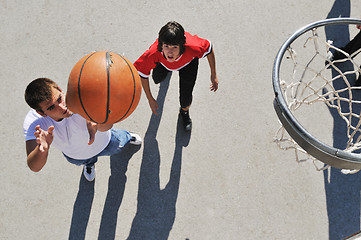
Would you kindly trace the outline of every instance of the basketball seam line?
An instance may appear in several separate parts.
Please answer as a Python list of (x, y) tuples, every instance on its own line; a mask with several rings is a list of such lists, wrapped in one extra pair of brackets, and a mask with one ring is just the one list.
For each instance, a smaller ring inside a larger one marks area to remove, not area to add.
[(91, 56), (92, 56), (97, 52), (95, 52), (93, 53), (87, 57), (83, 64), (82, 63), (82, 67), (81, 67), (78, 79), (78, 94), (81, 106), (86, 115), (88, 116), (90, 120), (96, 123), (98, 123), (92, 119), (86, 110), (81, 97), (80, 84), (81, 77), (83, 69), (85, 65), (85, 64)]
[(134, 102), (136, 87), (134, 74), (131, 68), (131, 67), (128, 62), (125, 58), (118, 54), (117, 55), (119, 56), (125, 61), (128, 66), (130, 71), (132, 75), (133, 81), (133, 95), (131, 103), (127, 111), (117, 122), (121, 121), (129, 112)]

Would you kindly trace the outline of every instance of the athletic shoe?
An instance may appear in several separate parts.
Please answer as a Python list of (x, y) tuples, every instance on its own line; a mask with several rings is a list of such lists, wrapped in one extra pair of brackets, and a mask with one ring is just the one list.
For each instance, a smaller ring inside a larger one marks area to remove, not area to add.
[(91, 167), (84, 165), (84, 168), (83, 173), (85, 178), (90, 182), (94, 180), (95, 178), (95, 165), (91, 166)]
[(185, 111), (180, 108), (180, 109), (179, 113), (182, 119), (183, 124), (184, 128), (186, 131), (190, 131), (192, 128), (192, 121), (189, 114), (189, 110)]
[(142, 141), (141, 137), (137, 134), (130, 132), (131, 138), (129, 142), (130, 144), (137, 145), (141, 145), (142, 143)]

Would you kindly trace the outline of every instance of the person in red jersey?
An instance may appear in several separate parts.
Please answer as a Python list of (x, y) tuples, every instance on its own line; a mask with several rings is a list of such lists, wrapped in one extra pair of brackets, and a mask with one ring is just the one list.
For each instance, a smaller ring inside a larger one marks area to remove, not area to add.
[(218, 88), (218, 82), (216, 70), (215, 57), (213, 47), (210, 41), (184, 31), (184, 29), (178, 22), (172, 21), (162, 27), (159, 32), (158, 39), (152, 44), (148, 50), (144, 52), (134, 64), (141, 78), (143, 88), (149, 103), (152, 112), (157, 115), (158, 104), (152, 95), (149, 84), (149, 77), (152, 70), (152, 79), (157, 84), (164, 80), (170, 71), (179, 71), (180, 114), (183, 122), (184, 128), (189, 132), (192, 127), (192, 122), (189, 113), (189, 109), (191, 105), (193, 97), (192, 93), (196, 81), (199, 63), (199, 59), (207, 57), (209, 63), (211, 74), (211, 81), (210, 90), (215, 92)]

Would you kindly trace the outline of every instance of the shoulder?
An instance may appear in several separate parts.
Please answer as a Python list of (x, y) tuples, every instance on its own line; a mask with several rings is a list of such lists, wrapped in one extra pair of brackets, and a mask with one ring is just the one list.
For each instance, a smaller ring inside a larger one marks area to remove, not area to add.
[(25, 132), (29, 127), (35, 123), (36, 123), (40, 122), (43, 117), (39, 114), (33, 109), (31, 109), (27, 114), (24, 120), (24, 122), (23, 127)]
[(188, 51), (192, 53), (192, 54), (200, 58), (202, 58), (209, 54), (212, 50), (212, 45), (210, 41), (206, 39), (198, 37), (197, 35), (191, 35), (191, 34), (186, 32), (186, 42), (185, 47), (187, 52)]
[(35, 130), (35, 126), (40, 125), (41, 128), (45, 128), (50, 126), (52, 122), (52, 119), (48, 117), (44, 117), (39, 114), (33, 109), (31, 109), (27, 114), (24, 120), (23, 128), (24, 134), (27, 140), (34, 138), (33, 133), (34, 135)]
[(196, 35), (191, 35), (191, 34), (186, 32), (186, 42), (185, 46), (191, 49), (199, 51), (209, 50), (210, 47), (211, 49), (211, 43), (209, 40), (202, 38), (201, 38)]
[(141, 76), (145, 78), (149, 78), (150, 70), (154, 68), (156, 64), (156, 62), (158, 62), (161, 57), (161, 52), (159, 52), (157, 47), (158, 45), (158, 40), (157, 40), (134, 62), (135, 69), (136, 68)]
[(142, 54), (141, 58), (144, 57), (142, 58), (147, 57), (153, 57), (157, 55), (159, 53), (158, 48), (158, 39)]
[(204, 38), (202, 38), (196, 35), (193, 35), (187, 32), (185, 32), (186, 40), (186, 45), (192, 46), (196, 46), (209, 45), (210, 43), (210, 41)]
[(34, 109), (30, 109), (27, 114), (24, 121), (32, 121), (42, 117), (41, 115), (37, 113)]
[(158, 56), (159, 52), (160, 53), (157, 48), (158, 44), (158, 40), (157, 40), (138, 58), (134, 64), (136, 66), (137, 66), (141, 63), (143, 63), (149, 61), (155, 60)]

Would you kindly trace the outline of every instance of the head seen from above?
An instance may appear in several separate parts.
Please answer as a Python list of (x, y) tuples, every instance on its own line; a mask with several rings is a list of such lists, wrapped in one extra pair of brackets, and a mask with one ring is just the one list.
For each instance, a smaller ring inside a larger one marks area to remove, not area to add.
[(183, 27), (178, 23), (174, 21), (171, 21), (164, 25), (159, 32), (158, 41), (158, 51), (162, 52), (164, 56), (169, 62), (173, 62), (174, 61), (181, 55), (182, 55), (185, 49), (184, 45), (185, 45), (186, 41), (185, 34)]
[(25, 99), (28, 105), (32, 108), (36, 110), (40, 115), (44, 117), (48, 116), (56, 121), (60, 121), (64, 118), (70, 117), (72, 113), (68, 109), (65, 104), (65, 95), (64, 93), (55, 82), (47, 78), (39, 78), (32, 81), (27, 87), (25, 93)]

